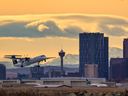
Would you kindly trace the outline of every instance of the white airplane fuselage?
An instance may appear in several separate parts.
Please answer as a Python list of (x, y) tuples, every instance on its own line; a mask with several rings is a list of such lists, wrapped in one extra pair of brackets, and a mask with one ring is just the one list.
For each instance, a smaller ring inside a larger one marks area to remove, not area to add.
[(46, 56), (45, 55), (42, 55), (32, 58), (27, 59), (29, 60), (22, 59), (17, 62), (18, 63), (14, 65), (17, 67), (21, 67), (21, 65), (26, 66), (32, 65), (32, 64), (41, 62), (42, 61), (46, 59)]

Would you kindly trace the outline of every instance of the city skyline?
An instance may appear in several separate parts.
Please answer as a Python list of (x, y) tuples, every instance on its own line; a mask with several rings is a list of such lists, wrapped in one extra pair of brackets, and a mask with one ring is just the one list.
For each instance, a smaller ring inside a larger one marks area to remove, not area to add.
[[(1, 11), (0, 16), (0, 44), (1, 46), (0, 51), (1, 53), (0, 60), (5, 60), (2, 56), (9, 54), (19, 54), (33, 57), (37, 55), (44, 54), (48, 56), (53, 56), (58, 57), (58, 53), (57, 52), (61, 49), (65, 49), (66, 53), (79, 54), (79, 41), (78, 39), (79, 33), (84, 32), (101, 32), (105, 34), (105, 36), (109, 36), (109, 46), (112, 47), (121, 48), (122, 50), (122, 43), (124, 38), (128, 37), (127, 33), (128, 31), (128, 20), (127, 18), (128, 14), (126, 11), (128, 8), (127, 4), (128, 0), (104, 0), (106, 1), (100, 0), (82, 0), (81, 2), (78, 0), (75, 1), (71, 0), (70, 1), (64, 0), (61, 1), (57, 0), (52, 1), (46, 0), (48, 1), (40, 0), (26, 0), (19, 1), (15, 0), (11, 1), (3, 0), (5, 1), (1, 1), (0, 6)], [(114, 8), (113, 6), (114, 3)]]

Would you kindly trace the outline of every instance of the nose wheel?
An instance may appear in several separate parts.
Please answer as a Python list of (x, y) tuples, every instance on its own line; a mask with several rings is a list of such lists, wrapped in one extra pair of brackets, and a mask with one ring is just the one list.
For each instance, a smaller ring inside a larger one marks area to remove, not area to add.
[(22, 64), (21, 67), (24, 67)]

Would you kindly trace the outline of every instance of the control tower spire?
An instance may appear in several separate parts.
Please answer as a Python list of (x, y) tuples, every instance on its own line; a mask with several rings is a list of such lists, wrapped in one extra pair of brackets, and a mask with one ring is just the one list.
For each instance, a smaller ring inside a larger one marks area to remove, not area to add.
[(59, 54), (61, 61), (61, 76), (64, 76), (64, 72), (63, 65), (63, 59), (65, 55), (65, 53), (62, 48), (60, 52), (59, 53)]

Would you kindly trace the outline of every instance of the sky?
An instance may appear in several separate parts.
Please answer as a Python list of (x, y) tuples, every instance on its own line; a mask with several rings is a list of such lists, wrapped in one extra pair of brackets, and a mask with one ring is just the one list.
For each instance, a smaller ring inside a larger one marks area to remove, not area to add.
[(57, 57), (58, 55), (58, 51), (63, 48), (66, 52), (68, 54), (79, 54), (79, 33), (82, 32), (101, 32), (105, 34), (105, 36), (109, 36), (109, 46), (111, 47), (122, 48), (122, 46), (123, 38), (127, 38), (128, 36), (128, 0), (19, 0), (0, 0), (0, 54), (1, 52), (0, 60), (6, 60), (2, 57), (7, 54), (22, 54), (20, 55), (35, 57), (33, 56), (44, 54), (48, 56), (53, 56)]

